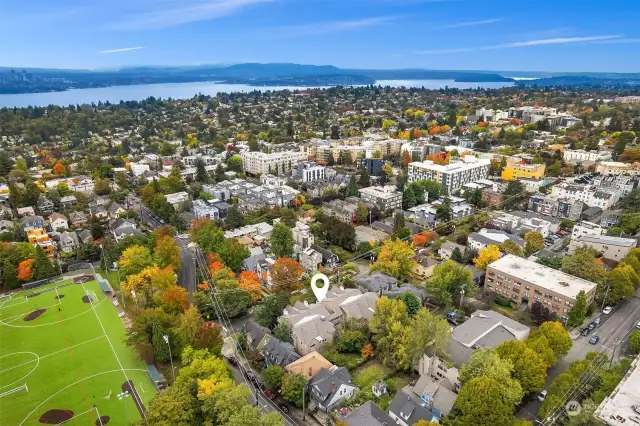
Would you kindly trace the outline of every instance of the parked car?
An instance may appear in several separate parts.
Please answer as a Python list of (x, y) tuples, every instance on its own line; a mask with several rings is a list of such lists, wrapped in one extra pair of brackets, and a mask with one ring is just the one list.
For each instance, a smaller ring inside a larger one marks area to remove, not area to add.
[(538, 401), (543, 402), (545, 399), (547, 395), (547, 390), (543, 390), (538, 394), (537, 399)]
[(237, 366), (238, 364), (237, 360), (233, 357), (229, 357), (231, 358), (228, 358), (228, 362), (233, 366)]
[(611, 306), (607, 306), (603, 309), (602, 313), (606, 315), (610, 314), (611, 313), (613, 308)]
[(273, 390), (269, 389), (267, 389), (263, 392), (267, 398), (271, 400), (275, 399), (276, 395), (276, 394)]
[(589, 343), (593, 345), (597, 344), (599, 340), (599, 336), (595, 335), (593, 335), (589, 341)]
[(289, 409), (288, 405), (284, 404), (285, 403), (280, 403), (278, 406), (283, 413), (288, 414), (290, 410)]
[(588, 325), (588, 329), (591, 330), (593, 330), (596, 326), (597, 325), (593, 322), (592, 322)]
[(590, 331), (588, 327), (585, 328), (581, 330), (581, 334), (582, 336), (586, 336), (588, 335)]
[(601, 321), (601, 319), (602, 318), (598, 317), (596, 318), (595, 318), (593, 322), (597, 325), (596, 326), (600, 325)]

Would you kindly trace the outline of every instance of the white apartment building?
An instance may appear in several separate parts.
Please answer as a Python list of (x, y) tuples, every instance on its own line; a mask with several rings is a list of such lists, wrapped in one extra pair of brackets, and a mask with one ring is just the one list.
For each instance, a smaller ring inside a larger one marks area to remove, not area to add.
[(416, 162), (409, 163), (408, 172), (409, 182), (414, 182), (426, 179), (432, 180), (445, 185), (450, 193), (468, 183), (487, 178), (489, 173), (490, 165), (490, 160), (477, 158), (467, 155), (460, 161), (451, 163), (447, 165), (436, 165), (432, 161)]
[(568, 253), (573, 254), (576, 249), (585, 245), (594, 249), (606, 259), (614, 260), (619, 262), (631, 252), (637, 245), (637, 241), (632, 238), (626, 238), (601, 235), (588, 235), (572, 240), (568, 248)]
[(195, 155), (191, 156), (186, 156), (182, 157), (182, 161), (185, 166), (195, 166), (198, 160), (199, 159), (200, 159), (204, 162), (205, 166), (210, 166), (216, 164), (216, 159), (213, 157), (209, 155)]
[(401, 209), (402, 207), (403, 193), (396, 190), (395, 186), (391, 185), (385, 186), (373, 186), (361, 189), (360, 191), (360, 197), (364, 202), (376, 204), (382, 212), (389, 211), (387, 210)]
[(608, 189), (606, 190), (601, 190), (596, 188), (592, 185), (581, 185), (562, 183), (552, 187), (552, 195), (559, 198), (580, 201), (591, 207), (599, 207), (603, 209), (609, 209), (620, 199), (621, 195), (620, 191)]
[(293, 178), (301, 180), (303, 182), (308, 182), (321, 181), (326, 179), (326, 168), (314, 162), (307, 161), (297, 164), (294, 168), (293, 175), (292, 173)]
[(218, 209), (212, 204), (215, 202), (220, 202), (217, 200), (211, 200), (209, 201), (201, 199), (198, 199), (193, 201), (192, 211), (196, 219), (205, 218), (209, 218), (215, 220), (220, 218), (220, 214)]
[(475, 113), (476, 116), (483, 121), (488, 122), (496, 121), (510, 118), (509, 117), (509, 113), (506, 111), (481, 108), (476, 110)]
[(306, 160), (307, 156), (304, 152), (289, 151), (273, 153), (269, 154), (261, 152), (246, 151), (241, 153), (243, 171), (254, 175), (261, 174), (265, 174), (271, 172), (284, 173), (293, 168), (300, 161)]
[(610, 160), (611, 158), (611, 153), (608, 151), (586, 151), (581, 149), (579, 150), (565, 150), (563, 153), (563, 159), (568, 162), (577, 162), (590, 161), (594, 162)]
[(591, 235), (599, 236), (605, 234), (605, 229), (601, 226), (597, 224), (591, 222), (585, 221), (581, 221), (574, 226), (572, 231), (571, 238), (572, 241), (584, 236)]
[(640, 166), (636, 163), (626, 163), (611, 161), (605, 161), (597, 164), (596, 168), (596, 172), (603, 174), (613, 174), (618, 175), (623, 174), (636, 175), (640, 174)]

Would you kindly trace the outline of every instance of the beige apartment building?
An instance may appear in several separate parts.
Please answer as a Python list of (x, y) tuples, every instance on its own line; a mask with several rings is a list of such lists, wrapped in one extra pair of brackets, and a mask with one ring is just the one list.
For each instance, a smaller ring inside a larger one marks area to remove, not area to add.
[(594, 301), (597, 285), (591, 282), (513, 255), (509, 254), (487, 266), (484, 291), (496, 293), (513, 301), (518, 304), (522, 302), (527, 304), (531, 307), (535, 302), (539, 302), (551, 311), (560, 317), (565, 317), (576, 302), (576, 297), (580, 291), (585, 291), (588, 306)]

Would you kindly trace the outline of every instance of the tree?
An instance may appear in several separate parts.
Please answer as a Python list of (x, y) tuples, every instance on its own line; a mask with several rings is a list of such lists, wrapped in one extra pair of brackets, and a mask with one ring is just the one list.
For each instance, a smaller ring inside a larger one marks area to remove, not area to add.
[(575, 248), (573, 255), (562, 257), (562, 271), (568, 274), (599, 284), (603, 283), (606, 273), (603, 264), (595, 259), (595, 250), (586, 246)]
[(232, 271), (236, 272), (240, 271), (244, 260), (250, 256), (250, 252), (248, 248), (240, 243), (237, 239), (233, 238), (225, 240), (221, 247), (219, 249), (219, 254), (221, 259), (227, 267), (229, 267)]
[(407, 150), (403, 151), (401, 160), (403, 168), (406, 170), (407, 169), (409, 164), (414, 161), (413, 160), (411, 155)]
[(471, 271), (452, 261), (449, 260), (435, 266), (433, 274), (427, 283), (427, 288), (429, 292), (438, 303), (448, 308), (453, 305), (453, 301), (463, 292), (468, 295), (474, 292), (477, 287), (473, 280), (473, 275)]
[(155, 360), (162, 363), (166, 363), (170, 362), (171, 357), (168, 345), (162, 336), (167, 335), (167, 330), (158, 324), (154, 324), (152, 328), (152, 341), (153, 353)]
[(264, 297), (258, 307), (256, 308), (255, 313), (256, 322), (261, 325), (270, 329), (273, 329), (277, 323), (279, 317), (282, 315), (282, 311), (286, 306), (289, 303), (288, 294), (282, 292), (280, 293), (274, 294)]
[(175, 285), (170, 285), (164, 292), (162, 296), (163, 304), (166, 311), (172, 313), (176, 314), (179, 312), (185, 312), (189, 306), (189, 297), (186, 289), (182, 287)]
[(458, 247), (456, 247), (452, 250), (451, 259), (452, 260), (459, 263), (466, 263), (463, 258), (463, 254)]
[(499, 259), (500, 255), (499, 247), (496, 245), (488, 245), (486, 248), (480, 249), (478, 253), (478, 257), (473, 260), (474, 263), (477, 268), (482, 270), (486, 270), (487, 266), (492, 263)]
[(607, 283), (609, 287), (606, 298), (607, 302), (615, 302), (633, 297), (635, 290), (634, 283), (638, 283), (638, 279), (631, 279), (638, 276), (630, 265), (619, 265), (607, 274)]
[(106, 195), (110, 193), (111, 191), (111, 180), (107, 178), (103, 179), (97, 179), (94, 184), (94, 193), (98, 195)]
[(135, 245), (128, 248), (122, 252), (119, 263), (120, 271), (123, 279), (129, 275), (137, 274), (147, 267), (152, 266), (153, 264), (153, 259), (148, 248), (139, 245)]
[(543, 357), (527, 346), (526, 342), (518, 340), (507, 340), (497, 347), (496, 351), (500, 358), (510, 360), (514, 367), (513, 377), (520, 382), (522, 388), (525, 393), (538, 392), (542, 390), (544, 386), (546, 378), (547, 365)]
[(527, 341), (527, 346), (533, 350), (540, 355), (545, 362), (548, 367), (551, 367), (555, 365), (557, 361), (557, 357), (553, 351), (550, 347), (548, 341), (545, 336), (540, 335), (534, 338), (530, 337)]
[(19, 263), (17, 271), (17, 276), (18, 280), (25, 281), (29, 281), (32, 279), (33, 271), (33, 264), (35, 261), (35, 259), (31, 258), (23, 261)]
[(267, 367), (263, 374), (263, 378), (268, 388), (274, 389), (278, 389), (281, 387), (285, 373), (284, 368), (278, 365), (272, 365)]
[(412, 186), (408, 185), (406, 185), (403, 194), (403, 207), (405, 210), (416, 206), (417, 204), (417, 200)]
[(287, 227), (292, 228), (296, 225), (297, 220), (297, 216), (294, 210), (293, 210), (289, 208), (285, 208), (281, 209), (281, 216), (280, 218), (282, 223), (284, 223)]
[(524, 250), (516, 243), (513, 240), (509, 239), (500, 244), (499, 248), (502, 253), (507, 254), (511, 254), (520, 257), (524, 257)]
[(566, 355), (572, 347), (572, 341), (569, 335), (560, 322), (546, 321), (538, 329), (531, 334), (531, 339), (534, 339), (540, 336), (544, 336), (548, 342), (549, 346), (553, 351), (557, 358)]
[(528, 256), (541, 250), (544, 248), (544, 238), (540, 232), (534, 231), (529, 231), (524, 235), (525, 245), (525, 255)]
[(389, 240), (385, 241), (375, 263), (369, 268), (373, 272), (381, 272), (399, 279), (404, 278), (409, 276), (416, 262), (412, 259), (414, 255), (413, 250), (407, 243), (399, 239), (395, 240)]
[(394, 233), (396, 234), (402, 229), (405, 227), (405, 220), (404, 215), (402, 212), (398, 212), (394, 214)]
[[(211, 340), (205, 339), (202, 332), (203, 328), (207, 329), (210, 327), (204, 327), (204, 322), (200, 313), (195, 306), (188, 304), (188, 294), (187, 296), (187, 306), (189, 307), (179, 314), (177, 319), (176, 326), (172, 328), (172, 332), (180, 342), (181, 347), (193, 346), (207, 348), (207, 349), (211, 348)], [(184, 303), (173, 298), (172, 303), (177, 302), (179, 306)], [(198, 337), (200, 337), (199, 342), (195, 342)]]
[(273, 252), (277, 257), (291, 257), (293, 253), (293, 245), (294, 243), (292, 229), (281, 223), (276, 223), (273, 230), (270, 240), (270, 245)]
[(62, 176), (66, 175), (66, 167), (61, 163), (56, 163), (53, 167), (52, 171), (53, 171), (54, 174), (58, 176)]
[(370, 178), (368, 173), (366, 169), (363, 169), (360, 175), (358, 183), (361, 188), (368, 187), (370, 186)]
[(425, 308), (420, 308), (410, 322), (410, 329), (409, 340), (407, 344), (411, 349), (411, 362), (407, 365), (410, 367), (417, 364), (422, 358), (425, 353), (433, 355), (443, 356), (446, 352), (452, 336), (451, 328), (447, 321), (444, 317), (437, 315)]
[(18, 273), (18, 269), (16, 268), (15, 264), (11, 262), (8, 259), (4, 261), (2, 270), (3, 284), (3, 290), (6, 291), (14, 289), (19, 287), (18, 276), (17, 278)]
[(385, 175), (386, 175), (387, 179), (390, 179), (392, 176), (393, 178), (393, 173), (392, 166), (390, 162), (386, 162), (382, 167), (382, 170)]
[(421, 305), (420, 299), (409, 291), (406, 291), (396, 298), (404, 302), (407, 309), (408, 315), (412, 318), (417, 312)]
[(640, 353), (640, 330), (635, 330), (630, 334), (629, 339), (628, 348), (629, 352), (633, 355)]
[(238, 287), (230, 287), (218, 292), (218, 299), (220, 300), (220, 304), (225, 307), (226, 313), (229, 318), (233, 318), (245, 313), (251, 302), (249, 294), (244, 290)]
[(505, 396), (503, 389), (503, 384), (497, 380), (490, 377), (479, 376), (474, 378), (461, 388), (456, 399), (454, 408), (458, 410), (459, 414), (454, 417), (452, 422), (454, 426), (473, 426), (480, 425), (511, 426), (513, 418), (514, 405)]
[(504, 200), (501, 206), (506, 210), (510, 210), (518, 206), (526, 196), (525, 186), (521, 181), (517, 180), (512, 180), (507, 183), (507, 186), (504, 192)]
[(277, 325), (273, 330), (274, 336), (281, 341), (286, 342), (293, 344), (293, 340), (291, 332), (292, 332), (291, 327), (286, 323), (284, 322)]
[(202, 158), (198, 157), (196, 160), (195, 164), (196, 168), (196, 174), (195, 179), (199, 182), (205, 184), (209, 182), (209, 177), (204, 160)]
[(285, 375), (282, 381), (281, 390), (281, 394), (283, 398), (291, 403), (297, 407), (301, 407), (302, 405), (303, 391), (306, 384), (306, 380), (305, 376), (298, 374), (292, 374), (290, 373)]
[(447, 196), (445, 196), (442, 203), (436, 207), (435, 220), (441, 222), (447, 222), (452, 220), (453, 216), (453, 212), (450, 198)]
[(154, 257), (157, 264), (163, 268), (171, 265), (175, 271), (181, 269), (181, 261), (180, 248), (172, 236), (162, 236), (156, 240), (154, 251)]
[(260, 282), (258, 277), (255, 273), (247, 271), (240, 272), (239, 287), (246, 291), (249, 295), (251, 299), (254, 303), (258, 301), (262, 298), (262, 292), (263, 288)]
[(350, 177), (347, 189), (347, 195), (350, 196), (358, 196), (358, 190), (356, 181), (355, 174), (354, 174), (350, 176)]
[(438, 238), (438, 233), (431, 231), (428, 231), (417, 234), (415, 234), (412, 239), (413, 247), (415, 248), (419, 247), (423, 247)]
[(236, 205), (233, 205), (228, 209), (227, 216), (225, 219), (225, 224), (226, 228), (231, 229), (244, 226), (245, 224), (245, 218)]
[(280, 257), (275, 262), (271, 271), (271, 277), (275, 288), (279, 291), (285, 291), (290, 292), (299, 287), (300, 283), (299, 281), (303, 272), (302, 266), (294, 260), (286, 257)]
[(361, 357), (365, 359), (367, 359), (373, 357), (374, 353), (373, 346), (371, 343), (368, 343), (362, 348), (361, 353)]
[(508, 360), (500, 358), (495, 349), (478, 349), (473, 352), (471, 356), (468, 364), (462, 366), (459, 375), (460, 382), (463, 387), (474, 379), (484, 377), (495, 380), (501, 390), (503, 400), (513, 407), (519, 403), (523, 396), (523, 391), (519, 382), (512, 377), (514, 369), (513, 363)]
[(164, 426), (190, 426), (196, 423), (198, 416), (198, 401), (195, 396), (191, 393), (187, 385), (179, 386), (169, 386), (164, 392), (155, 395), (151, 402), (146, 414), (146, 420), (149, 425)]
[(55, 276), (57, 272), (48, 256), (42, 247), (36, 244), (35, 251), (35, 256), (33, 266), (33, 278), (40, 280), (41, 279), (49, 278)]
[(409, 319), (406, 306), (403, 301), (396, 299), (390, 299), (385, 296), (378, 299), (373, 315), (370, 320), (369, 325), (370, 330), (373, 335), (374, 342), (378, 342), (387, 336), (391, 333), (391, 328), (394, 323), (403, 324), (408, 324)]
[(587, 305), (585, 291), (581, 290), (576, 297), (576, 302), (573, 307), (569, 310), (568, 315), (568, 325), (576, 327), (581, 325), (585, 318), (587, 311)]

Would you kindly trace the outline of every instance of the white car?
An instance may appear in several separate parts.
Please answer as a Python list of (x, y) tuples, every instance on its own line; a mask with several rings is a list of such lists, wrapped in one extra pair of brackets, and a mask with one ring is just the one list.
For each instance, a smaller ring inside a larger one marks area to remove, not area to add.
[(610, 314), (611, 313), (613, 308), (611, 306), (607, 306), (603, 309), (602, 313), (606, 315)]
[(546, 398), (547, 394), (547, 390), (543, 390), (538, 394), (537, 399), (538, 401), (543, 402)]

